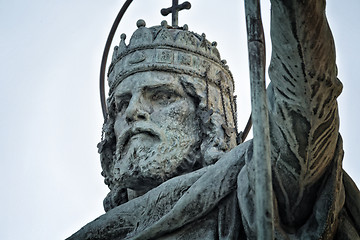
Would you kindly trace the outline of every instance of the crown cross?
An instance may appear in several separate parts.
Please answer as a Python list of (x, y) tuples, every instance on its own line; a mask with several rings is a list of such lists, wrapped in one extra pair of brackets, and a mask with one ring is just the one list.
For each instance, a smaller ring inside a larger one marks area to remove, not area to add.
[(178, 27), (178, 12), (185, 9), (190, 9), (191, 7), (191, 6), (190, 2), (187, 1), (179, 5), (178, 2), (178, 0), (172, 0), (172, 7), (166, 8), (161, 9), (161, 13), (163, 16), (167, 16), (170, 13), (172, 13), (172, 26), (174, 27)]

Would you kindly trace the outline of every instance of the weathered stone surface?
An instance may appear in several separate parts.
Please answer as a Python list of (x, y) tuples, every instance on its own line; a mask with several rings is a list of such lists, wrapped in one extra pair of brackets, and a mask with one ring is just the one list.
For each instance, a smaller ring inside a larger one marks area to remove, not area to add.
[[(255, 181), (252, 140), (236, 145), (236, 108), (233, 94), (234, 88), (232, 76), (227, 67), (221, 59), (215, 43), (208, 42), (204, 36), (193, 33), (184, 28), (173, 28), (164, 23), (160, 26), (147, 28), (142, 20), (127, 46), (123, 35), (121, 44), (115, 50), (109, 72), (110, 91), (108, 100), (109, 116), (104, 125), (105, 138), (99, 145), (103, 175), (111, 191), (103, 202), (106, 213), (84, 227), (68, 239), (256, 239), (254, 196)], [(269, 113), (274, 202), (274, 231), (276, 239), (360, 239), (360, 192), (342, 168), (343, 153), (342, 140), (339, 131), (339, 119), (336, 99), (343, 88), (337, 77), (334, 42), (325, 16), (325, 1), (288, 1), (272, 0), (271, 34), (273, 50), (269, 72), (271, 83), (268, 88)]]

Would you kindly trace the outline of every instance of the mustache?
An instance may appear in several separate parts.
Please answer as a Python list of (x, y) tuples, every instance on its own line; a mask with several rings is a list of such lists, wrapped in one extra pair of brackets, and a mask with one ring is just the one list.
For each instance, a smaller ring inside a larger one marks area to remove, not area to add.
[(138, 122), (123, 130), (121, 134), (119, 136), (117, 140), (117, 147), (120, 152), (118, 153), (121, 153), (124, 148), (128, 142), (129, 142), (132, 137), (138, 134), (146, 134), (156, 139), (157, 140), (161, 140), (163, 139), (163, 135), (161, 129), (160, 129), (155, 125), (150, 123), (144, 122)]

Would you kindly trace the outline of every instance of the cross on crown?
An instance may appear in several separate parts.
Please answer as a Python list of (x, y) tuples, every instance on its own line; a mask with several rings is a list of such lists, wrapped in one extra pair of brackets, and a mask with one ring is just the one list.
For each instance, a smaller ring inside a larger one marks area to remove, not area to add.
[(167, 16), (170, 13), (172, 13), (172, 26), (174, 27), (178, 27), (178, 12), (185, 9), (190, 9), (191, 7), (191, 6), (190, 2), (187, 1), (179, 5), (178, 2), (178, 0), (172, 0), (172, 7), (166, 8), (161, 9), (161, 13), (163, 16)]

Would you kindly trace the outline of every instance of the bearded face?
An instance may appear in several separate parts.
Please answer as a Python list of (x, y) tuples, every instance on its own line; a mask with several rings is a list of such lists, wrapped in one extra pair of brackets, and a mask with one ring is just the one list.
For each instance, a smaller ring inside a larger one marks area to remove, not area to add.
[(146, 191), (175, 176), (192, 170), (195, 160), (190, 157), (199, 144), (199, 122), (196, 117), (194, 101), (184, 92), (176, 74), (163, 72), (153, 72), (149, 71), (134, 74), (123, 80), (116, 88), (114, 94), (116, 109), (116, 117), (114, 128), (116, 139), (116, 157), (113, 170), (114, 180), (123, 188), (128, 188), (141, 191)]

